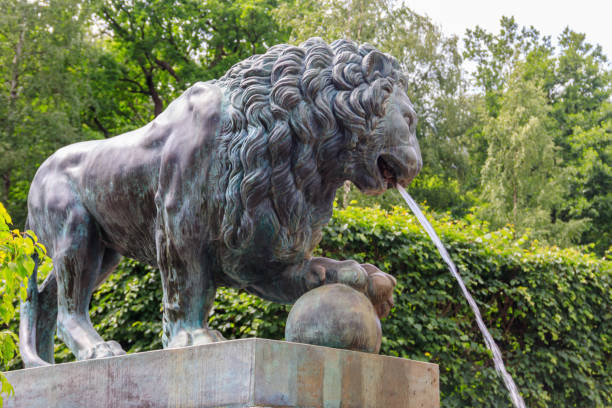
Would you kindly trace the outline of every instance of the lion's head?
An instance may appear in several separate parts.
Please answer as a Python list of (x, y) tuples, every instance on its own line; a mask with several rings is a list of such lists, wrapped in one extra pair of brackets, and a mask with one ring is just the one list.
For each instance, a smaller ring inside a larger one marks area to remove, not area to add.
[(405, 187), (417, 175), (421, 167), (421, 154), (415, 132), (417, 117), (410, 101), (406, 94), (406, 79), (399, 69), (399, 65), (393, 57), (383, 54), (368, 45), (362, 45), (357, 50), (352, 42), (338, 40), (331, 45), (336, 53), (332, 70), (332, 81), (337, 91), (333, 98), (333, 108), (344, 137), (347, 142), (346, 149), (341, 152), (341, 161), (344, 166), (343, 178), (352, 181), (359, 189), (368, 194), (379, 194), (398, 183)]
[(345, 40), (338, 40), (329, 45), (319, 38), (312, 38), (299, 46), (279, 45), (235, 65), (216, 83), (224, 89), (228, 101), (221, 132), (221, 145), (218, 152), (220, 177), (219, 190), (222, 200), (220, 238), (231, 248), (240, 248), (253, 239), (256, 229), (268, 231), (277, 258), (307, 255), (319, 241), (321, 226), (329, 220), (335, 191), (344, 180), (350, 180), (365, 193), (377, 194), (398, 183), (405, 186), (416, 176), (421, 166), (420, 150), (415, 136), (416, 116), (405, 91), (406, 81), (396, 60), (366, 44), (361, 45)]

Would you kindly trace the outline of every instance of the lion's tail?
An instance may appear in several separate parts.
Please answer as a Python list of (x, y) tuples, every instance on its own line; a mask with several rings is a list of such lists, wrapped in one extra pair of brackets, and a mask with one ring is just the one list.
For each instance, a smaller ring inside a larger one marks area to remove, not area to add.
[(22, 359), (26, 368), (37, 367), (54, 363), (54, 338), (57, 316), (57, 282), (53, 271), (47, 278), (39, 290), (37, 282), (37, 274), (40, 261), (36, 252), (33, 256), (35, 266), (28, 282), (26, 301), (21, 302), (20, 310), (19, 347)]

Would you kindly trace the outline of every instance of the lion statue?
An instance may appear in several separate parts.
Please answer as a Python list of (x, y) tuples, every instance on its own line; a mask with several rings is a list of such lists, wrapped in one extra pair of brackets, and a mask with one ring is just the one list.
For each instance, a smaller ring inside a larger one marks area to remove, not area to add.
[(163, 290), (163, 346), (169, 348), (204, 344), (224, 339), (206, 325), (218, 285), (240, 288), (269, 300), (291, 304), (310, 289), (329, 283), (344, 283), (368, 295), (380, 317), (386, 316), (393, 304), (394, 278), (372, 265), (310, 256), (321, 238), (322, 227), (330, 220), (336, 190), (347, 179), (367, 194), (378, 194), (395, 185), (407, 185), (421, 169), (421, 155), (415, 134), (416, 116), (406, 92), (406, 80), (396, 60), (368, 45), (340, 39), (330, 44), (314, 37), (298, 46), (278, 45), (236, 64), (222, 78), (193, 85), (145, 127), (109, 139), (81, 142), (59, 149), (40, 166), (29, 191), (27, 227), (37, 234), (53, 261), (53, 271), (38, 288), (35, 270), (29, 280), (28, 297), (21, 307), (20, 350), (26, 368), (53, 363), (53, 340), (55, 331), (79, 360), (125, 354), (118, 342), (104, 341), (92, 326), (88, 312), (92, 292), (112, 273), (123, 255), (160, 268)]

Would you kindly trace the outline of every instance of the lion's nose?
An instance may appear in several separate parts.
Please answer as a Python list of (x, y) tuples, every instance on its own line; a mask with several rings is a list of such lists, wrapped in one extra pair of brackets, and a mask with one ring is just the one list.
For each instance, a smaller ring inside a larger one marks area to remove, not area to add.
[(403, 162), (404, 166), (401, 172), (397, 176), (397, 181), (401, 186), (406, 186), (417, 176), (421, 169), (422, 165), (422, 160), (420, 150), (417, 144), (416, 149), (414, 146), (408, 147), (401, 149), (402, 154), (400, 156)]

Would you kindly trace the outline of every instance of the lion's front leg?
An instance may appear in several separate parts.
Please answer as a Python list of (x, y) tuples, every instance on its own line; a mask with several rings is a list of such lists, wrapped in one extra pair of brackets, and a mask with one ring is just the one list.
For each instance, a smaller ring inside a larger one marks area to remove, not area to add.
[(187, 245), (185, 240), (176, 235), (171, 239), (161, 227), (156, 234), (158, 258), (158, 265), (160, 270), (163, 292), (163, 334), (162, 341), (164, 348), (174, 348), (205, 344), (225, 340), (219, 332), (208, 327), (208, 318), (215, 298), (216, 288), (209, 265), (199, 246)]
[[(157, 213), (155, 224), (155, 236), (158, 267), (161, 273), (163, 293), (163, 334), (162, 341), (164, 348), (173, 348), (204, 344), (224, 340), (219, 332), (208, 327), (208, 318), (215, 298), (216, 286), (213, 277), (207, 244), (208, 228), (197, 212), (203, 205), (200, 193), (194, 195), (194, 191), (200, 192), (204, 190), (204, 182), (202, 168), (205, 164), (201, 162), (202, 140), (197, 138), (207, 138), (214, 129), (203, 127), (202, 133), (180, 132), (166, 143), (162, 156), (160, 167), (159, 184), (155, 197)], [(209, 113), (214, 113), (212, 106)]]
[(393, 305), (393, 292), (396, 282), (395, 278), (381, 271), (371, 264), (361, 264), (352, 260), (338, 261), (330, 258), (314, 257), (300, 264), (290, 267), (274, 279), (268, 282), (261, 282), (246, 289), (268, 300), (286, 303), (293, 303), (301, 296), (308, 291), (324, 284), (342, 283), (366, 294), (370, 298), (380, 318), (385, 318)]
[(198, 262), (187, 261), (183, 258), (180, 262), (163, 261), (159, 264), (162, 281), (163, 293), (163, 335), (162, 340), (164, 348), (173, 348), (205, 344), (225, 340), (219, 332), (208, 327), (208, 317), (214, 301), (216, 289), (214, 282), (206, 266)]

